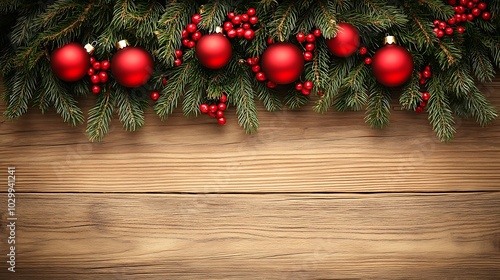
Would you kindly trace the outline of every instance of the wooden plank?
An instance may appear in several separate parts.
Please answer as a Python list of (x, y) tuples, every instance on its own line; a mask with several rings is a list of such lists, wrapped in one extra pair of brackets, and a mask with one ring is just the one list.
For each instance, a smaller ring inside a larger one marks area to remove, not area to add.
[[(261, 129), (257, 134), (247, 135), (236, 125), (236, 116), (230, 116), (228, 126), (220, 127), (209, 117), (184, 118), (180, 112), (175, 113), (166, 123), (161, 122), (150, 108), (146, 116), (146, 126), (136, 134), (123, 131), (116, 120), (110, 135), (101, 143), (88, 143), (83, 126), (72, 128), (63, 123), (54, 112), (41, 117), (35, 109), (15, 122), (6, 121), (0, 125), (0, 171), (13, 164), (18, 170), (18, 190), (24, 192), (184, 192), (368, 192), (441, 191), (471, 191), (498, 190), (500, 183), (500, 121), (487, 128), (481, 128), (473, 122), (459, 121), (457, 138), (450, 144), (441, 144), (432, 132), (425, 115), (416, 115), (412, 112), (393, 111), (391, 126), (384, 130), (370, 129), (364, 122), (364, 112), (332, 113), (321, 116), (306, 107), (300, 110), (271, 113), (260, 111)], [(482, 88), (496, 106), (500, 105), (500, 76), (496, 81)], [(94, 101), (95, 95), (82, 100), (83, 108), (89, 108)], [(229, 109), (229, 115), (234, 115), (234, 109)]]
[[(353, 194), (319, 195), (310, 194), (248, 195), (79, 194), (17, 194), (16, 254), (16, 278), (4, 278), (9, 275), (4, 261), (0, 270), (0, 279), (42, 279), (140, 279), (327, 279), (350, 278), (489, 279), (498, 278), (500, 271), (500, 193), (455, 193), (402, 195), (398, 194), (382, 194), (360, 195)], [(6, 240), (6, 215), (2, 215), (1, 239)], [(6, 245), (2, 242), (1, 255), (6, 256)], [(7, 199), (2, 195), (0, 205), (5, 205)]]

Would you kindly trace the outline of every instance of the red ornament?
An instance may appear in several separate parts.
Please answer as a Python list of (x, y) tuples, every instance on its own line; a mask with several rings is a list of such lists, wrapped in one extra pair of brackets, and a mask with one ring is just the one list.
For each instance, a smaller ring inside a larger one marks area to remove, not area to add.
[(90, 67), (90, 55), (82, 45), (78, 43), (70, 43), (58, 49), (57, 49), (52, 53), (50, 62), (52, 70), (53, 70), (57, 77), (64, 81), (71, 82), (79, 80), (83, 78), (87, 73)]
[(268, 79), (278, 84), (288, 84), (297, 80), (303, 72), (304, 66), (304, 58), (300, 49), (292, 43), (276, 43), (268, 47), (263, 54), (261, 60), (261, 67)]
[(118, 83), (126, 87), (130, 87), (132, 88), (141, 86), (147, 82), (150, 78), (154, 68), (154, 64), (153, 59), (149, 53), (145, 49), (138, 47), (126, 47), (127, 45), (126, 41), (120, 41), (119, 45), (121, 49), (114, 55), (111, 66), (111, 70), (114, 77)]
[(201, 38), (198, 42), (196, 49), (196, 55), (201, 64), (208, 68), (213, 69), (219, 69), (223, 67), (228, 63), (231, 58), (232, 54), (232, 46), (230, 42), (226, 37), (218, 33), (206, 35)]
[(348, 57), (356, 52), (360, 44), (360, 37), (358, 32), (355, 27), (347, 23), (339, 23), (339, 29), (336, 36), (328, 40), (327, 41), (327, 45), (329, 49), (335, 56), (342, 57)]
[(377, 80), (382, 84), (386, 86), (393, 87), (399, 86), (403, 84), (411, 77), (414, 67), (413, 59), (410, 53), (404, 48), (395, 44), (395, 37), (389, 36), (385, 38), (387, 44), (376, 52), (373, 58), (372, 65), (373, 72)]

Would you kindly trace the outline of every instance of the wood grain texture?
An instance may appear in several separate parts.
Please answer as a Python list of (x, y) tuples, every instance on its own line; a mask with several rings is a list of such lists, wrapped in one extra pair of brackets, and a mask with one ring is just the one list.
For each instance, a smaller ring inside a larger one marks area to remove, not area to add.
[[(456, 194), (442, 193), (438, 194), (382, 194), (360, 195), (353, 194), (205, 195), (121, 194), (19, 194), (17, 211), (21, 218), (17, 229), (18, 271), (13, 278), (0, 279), (279, 279), (397, 278), (402, 279), (497, 279), (500, 271), (500, 193), (478, 193)], [(6, 226), (2, 224), (2, 241), (6, 234)], [(6, 269), (0, 269), (0, 275), (7, 276)], [(5, 206), (6, 199), (2, 196), (0, 203)], [(7, 219), (3, 214), (2, 223)]]
[[(498, 121), (487, 128), (482, 128), (473, 122), (457, 120), (458, 135), (451, 144), (441, 144), (432, 132), (425, 115), (416, 115), (412, 112), (394, 111), (390, 127), (383, 130), (370, 129), (364, 122), (364, 112), (332, 113), (322, 116), (313, 112), (309, 106), (300, 110), (271, 113), (260, 110), (261, 129), (255, 135), (247, 135), (237, 125), (233, 110), (229, 110), (229, 125), (221, 127), (207, 117), (185, 118), (178, 111), (165, 123), (161, 122), (150, 108), (146, 116), (146, 126), (140, 131), (133, 133), (123, 131), (116, 119), (111, 131), (102, 143), (89, 143), (84, 133), (85, 127), (70, 128), (53, 112), (41, 117), (38, 111), (34, 110), (16, 121), (5, 121), (0, 124), (0, 169), (12, 164), (18, 167), (18, 192), (178, 192), (195, 193), (344, 192), (483, 191), (500, 189), (500, 125)], [(500, 106), (500, 76), (495, 82), (481, 87), (496, 106)], [(80, 101), (85, 111), (94, 103), (95, 95)]]

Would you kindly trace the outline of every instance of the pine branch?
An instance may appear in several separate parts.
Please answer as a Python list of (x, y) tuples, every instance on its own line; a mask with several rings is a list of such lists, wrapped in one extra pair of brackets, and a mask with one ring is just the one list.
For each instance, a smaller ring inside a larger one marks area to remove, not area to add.
[(304, 95), (300, 92), (295, 90), (296, 89), (291, 89), (287, 94), (285, 98), (285, 103), (291, 110), (297, 109), (304, 105), (306, 105), (309, 101), (309, 99)]
[[(419, 8), (423, 5), (428, 7), (428, 9), (432, 15), (433, 18), (446, 19), (448, 19), (454, 16), (454, 12), (451, 6), (446, 3), (444, 2), (446, 1), (436, 0), (420, 0), (416, 3), (406, 2), (405, 3), (417, 5), (418, 4)], [(429, 15), (429, 12), (425, 14)]]
[[(192, 63), (193, 70), (190, 75), (197, 78), (191, 80), (191, 82), (186, 92), (185, 92), (182, 106), (183, 110), (185, 116), (197, 116), (200, 112), (199, 106), (202, 102), (204, 95), (208, 82), (204, 72), (203, 68), (200, 64), (196, 64)], [(219, 97), (223, 94), (221, 93), (217, 96)]]
[(410, 81), (404, 86), (403, 91), (400, 97), (399, 101), (403, 109), (410, 110), (415, 110), (415, 109), (420, 102), (421, 100), (421, 94), (420, 89), (419, 80), (417, 75), (413, 75)]
[(280, 99), (279, 99), (274, 91), (274, 90), (269, 89), (265, 84), (266, 83), (259, 82), (255, 79), (252, 79), (253, 83), (253, 88), (254, 88), (258, 98), (263, 104), (266, 109), (266, 110), (271, 112), (280, 110), (282, 107), (282, 103)]
[(391, 94), (388, 88), (376, 85), (374, 81), (369, 90), (370, 93), (368, 99), (367, 109), (365, 120), (372, 128), (382, 128), (386, 127), (389, 123), (389, 119), (391, 106)]
[(155, 105), (154, 108), (156, 112), (162, 120), (166, 120), (173, 111), (177, 106), (179, 100), (184, 92), (187, 85), (191, 79), (194, 66), (193, 64), (198, 62), (189, 61), (174, 69), (172, 75), (167, 84), (162, 90), (161, 93), (160, 98)]
[(431, 98), (428, 103), (428, 111), (429, 113), (428, 118), (432, 126), (434, 131), (440, 140), (444, 142), (448, 142), (452, 140), (456, 131), (454, 126), (455, 122), (453, 116), (450, 106), (449, 99), (442, 87), (443, 79), (436, 72), (433, 77), (429, 82), (428, 88)]
[(459, 97), (464, 97), (470, 93), (474, 86), (474, 81), (471, 75), (470, 71), (470, 67), (465, 63), (461, 63), (461, 64), (443, 73), (444, 83), (440, 86), (448, 88)]
[(49, 102), (53, 104), (58, 114), (60, 114), (64, 121), (67, 122), (73, 126), (83, 123), (84, 119), (82, 110), (76, 105), (77, 103), (73, 96), (69, 94), (65, 84), (54, 75), (56, 74), (50, 72), (44, 80), (44, 88), (45, 92), (44, 95), (46, 95), (49, 100)]
[(479, 41), (475, 40), (473, 44), (472, 41), (469, 48), (470, 52), (470, 56), (468, 56), (471, 66), (472, 64), (472, 69), (476, 77), (480, 82), (484, 82), (491, 81), (495, 78), (495, 70), (493, 65), (488, 56), (488, 52), (484, 45)]
[(475, 85), (474, 85), (469, 93), (463, 101), (467, 110), (475, 119), (480, 125), (484, 127), (490, 123), (498, 117), (498, 113), (496, 109), (485, 97)]
[(115, 94), (110, 91), (109, 87), (103, 90), (99, 95), (95, 106), (90, 109), (88, 113), (89, 114), (87, 124), (86, 134), (88, 135), (90, 141), (95, 142), (100, 142), (109, 131), (109, 127), (113, 116), (114, 108), (115, 110), (116, 99)]
[(327, 39), (333, 38), (336, 34), (338, 29), (337, 26), (337, 21), (335, 4), (331, 1), (320, 0), (322, 1), (316, 1), (312, 8), (312, 12), (315, 25), (318, 28), (322, 31), (323, 36)]
[(329, 77), (324, 85), (324, 89), (323, 94), (316, 104), (313, 108), (316, 112), (321, 113), (326, 113), (334, 104), (336, 98), (338, 97), (339, 91), (342, 85), (342, 82), (347, 76), (353, 66), (353, 60), (349, 59), (335, 59), (333, 62), (328, 74)]
[(435, 57), (439, 63), (440, 66), (442, 70), (445, 70), (459, 63), (462, 58), (462, 54), (460, 50), (452, 43), (450, 43), (443, 41), (438, 41), (438, 44), (439, 48), (435, 53)]
[[(116, 92), (116, 99), (118, 115), (124, 129), (128, 131), (134, 131), (140, 128), (144, 125), (144, 112), (148, 105), (146, 99), (140, 94), (136, 94), (127, 92), (126, 89), (118, 85), (113, 86)], [(141, 89), (137, 89), (140, 91)]]
[(4, 116), (11, 119), (19, 117), (28, 111), (29, 102), (34, 95), (38, 86), (38, 76), (36, 72), (24, 72), (19, 69), (15, 74), (10, 83), (6, 84), (6, 87), (12, 89), (12, 93), (9, 95), (9, 99), (7, 103), (7, 107), (4, 113)]
[(276, 10), (273, 18), (271, 22), (269, 22), (269, 34), (275, 38), (280, 42), (282, 42), (286, 40), (290, 37), (296, 26), (299, 15), (299, 12), (296, 6), (296, 2), (291, 0), (287, 0), (282, 3)]
[(208, 30), (209, 33), (212, 33), (216, 31), (216, 28), (222, 26), (223, 23), (227, 15), (233, 8), (231, 1), (227, 0), (215, 0), (215, 1), (207, 3), (201, 6), (201, 13), (202, 19), (199, 26), (202, 29)]
[(361, 110), (366, 103), (368, 98), (367, 87), (365, 82), (369, 74), (368, 67), (361, 62), (347, 75), (343, 82), (343, 88), (342, 93), (335, 102), (334, 107), (339, 111), (352, 110), (356, 111)]
[(305, 75), (307, 80), (313, 81), (315, 88), (324, 89), (325, 85), (329, 78), (328, 71), (330, 67), (329, 62), (329, 52), (325, 40), (319, 37), (316, 42), (316, 48), (314, 52), (313, 60), (305, 64)]
[(234, 95), (233, 102), (236, 106), (236, 112), (238, 117), (238, 121), (239, 125), (243, 127), (247, 133), (252, 133), (256, 131), (259, 126), (259, 122), (257, 116), (257, 109), (256, 104), (254, 98), (254, 93), (252, 87), (251, 77), (246, 70), (244, 65), (240, 65), (239, 70), (233, 84), (233, 90), (231, 91)]

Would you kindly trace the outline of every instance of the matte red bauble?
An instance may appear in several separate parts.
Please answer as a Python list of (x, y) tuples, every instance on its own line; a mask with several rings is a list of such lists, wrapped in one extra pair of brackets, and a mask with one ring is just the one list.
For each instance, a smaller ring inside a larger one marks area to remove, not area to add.
[(284, 42), (286, 43), (276, 43), (268, 47), (263, 54), (261, 60), (261, 67), (267, 78), (277, 84), (288, 84), (297, 80), (303, 72), (304, 66), (304, 59), (301, 50), (294, 44)]
[(229, 40), (223, 35), (219, 33), (215, 33), (208, 35), (202, 36), (200, 40), (197, 42), (196, 49), (196, 55), (201, 64), (208, 68), (213, 69), (219, 69), (223, 67), (230, 61), (232, 54), (232, 46)]
[(335, 56), (342, 57), (347, 57), (353, 54), (358, 50), (360, 43), (360, 37), (358, 32), (355, 27), (350, 24), (346, 23), (338, 23), (339, 29), (336, 36), (328, 40), (327, 41), (327, 45), (329, 49)]
[(79, 80), (86, 76), (87, 72), (90, 67), (90, 56), (86, 49), (82, 45), (78, 43), (70, 43), (60, 48), (55, 50), (51, 55), (50, 63), (53, 70), (57, 77), (64, 81), (71, 82)]
[(111, 65), (111, 69), (113, 76), (118, 83), (126, 87), (132, 87), (130, 88), (138, 87), (148, 82), (153, 72), (154, 66), (153, 58), (151, 56), (146, 50), (140, 47), (125, 47), (121, 45), (122, 48), (114, 55)]
[(412, 75), (414, 68), (413, 58), (409, 52), (404, 48), (395, 44), (395, 42), (392, 36), (388, 36), (394, 43), (385, 45), (375, 53), (372, 63), (372, 68), (374, 75), (379, 82), (384, 85), (390, 87), (395, 87), (404, 84)]

